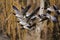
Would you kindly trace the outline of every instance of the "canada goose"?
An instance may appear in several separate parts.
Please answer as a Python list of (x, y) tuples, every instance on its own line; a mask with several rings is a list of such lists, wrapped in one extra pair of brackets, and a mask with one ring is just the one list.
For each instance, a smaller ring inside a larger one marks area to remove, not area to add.
[(47, 14), (38, 15), (42, 20), (40, 21), (46, 21), (44, 20), (50, 19), (52, 21), (57, 21), (56, 17), (52, 16), (51, 15), (47, 13)]
[(23, 16), (21, 12), (14, 6), (13, 7), (15, 14), (13, 14), (17, 17), (22, 18)]
[(38, 10), (39, 12), (40, 7), (38, 7), (31, 13), (32, 14), (28, 16), (28, 18), (27, 23), (28, 21), (28, 20), (32, 19), (30, 18), (37, 14)]
[(19, 21), (16, 22), (21, 23), (19, 24), (23, 25), (24, 28), (27, 28), (24, 26), (29, 26), (29, 25), (26, 21), (25, 19), (27, 18), (24, 19), (23, 14), (21, 14), (21, 13), (14, 5), (13, 8), (15, 12), (16, 15), (15, 15)]
[(59, 14), (60, 16), (60, 11), (56, 5), (53, 5), (53, 7), (58, 17)]

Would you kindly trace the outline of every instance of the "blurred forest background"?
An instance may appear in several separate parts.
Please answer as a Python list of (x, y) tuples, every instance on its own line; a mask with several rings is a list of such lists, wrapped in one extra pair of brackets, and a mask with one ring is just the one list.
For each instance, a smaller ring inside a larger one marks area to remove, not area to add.
[[(20, 29), (21, 26), (19, 25), (19, 23), (17, 23), (17, 18), (13, 14), (14, 12), (12, 8), (13, 5), (16, 6), (18, 9), (21, 10), (21, 6), (25, 7), (30, 4), (33, 6), (31, 8), (29, 12), (33, 11), (33, 9), (35, 9), (36, 6), (40, 6), (40, 0), (0, 0), (0, 40), (60, 40), (60, 31), (59, 28), (57, 27), (55, 29), (53, 29), (54, 25), (53, 22), (51, 22), (47, 25), (47, 23), (46, 23), (47, 21), (44, 21), (44, 23), (42, 24), (43, 25), (43, 30), (39, 33), (39, 31), (38, 30), (29, 31), (25, 29), (23, 30)], [(53, 5), (56, 4), (59, 7), (60, 10), (60, 0), (43, 0), (46, 1), (48, 3), (48, 1), (50, 2), (50, 6), (51, 6)], [(53, 34), (53, 30), (55, 31), (58, 31), (59, 30), (59, 32), (54, 32), (57, 33), (55, 34), (57, 36), (56, 39), (54, 39), (54, 37), (53, 36), (54, 34)], [(60, 17), (58, 17), (58, 19), (60, 23)], [(53, 14), (52, 15), (54, 14), (54, 12), (52, 12)], [(56, 25), (58, 25), (58, 23)], [(6, 18), (7, 18), (7, 19)], [(6, 20), (5, 19), (6, 19)]]

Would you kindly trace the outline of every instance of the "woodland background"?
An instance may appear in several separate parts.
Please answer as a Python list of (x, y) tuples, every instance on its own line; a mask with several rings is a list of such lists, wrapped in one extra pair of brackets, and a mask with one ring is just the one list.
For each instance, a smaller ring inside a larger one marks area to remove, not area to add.
[[(43, 25), (44, 27), (43, 27), (43, 30), (40, 33), (38, 31), (36, 32), (36, 30), (33, 30), (33, 31), (24, 30), (26, 29), (22, 30), (20, 29), (20, 26), (19, 23), (17, 23), (17, 18), (12, 13), (14, 13), (14, 11), (13, 10), (12, 7), (13, 5), (16, 6), (20, 10), (21, 10), (21, 6), (26, 7), (28, 4), (31, 4), (32, 6), (29, 12), (32, 11), (36, 7), (37, 4), (38, 6), (40, 5), (40, 0), (0, 0), (0, 40), (54, 40), (53, 38), (53, 36), (52, 36), (53, 34), (52, 34), (53, 33), (53, 27), (54, 27), (54, 25), (53, 22), (50, 22), (49, 25), (46, 24), (47, 21), (44, 21)], [(50, 3), (50, 6), (51, 6), (55, 4), (60, 8), (60, 0), (49, 0)], [(60, 33), (57, 33), (59, 35), (57, 37), (58, 40), (60, 40)], [(7, 18), (7, 21), (4, 20)], [(48, 0), (46, 0), (46, 3)], [(54, 29), (57, 30), (57, 28)], [(54, 13), (53, 11), (52, 13)], [(9, 15), (11, 15), (10, 17)], [(8, 35), (8, 37), (6, 35)], [(34, 3), (34, 2), (36, 2)], [(52, 14), (53, 15), (53, 14)], [(60, 18), (60, 17), (59, 17)], [(60, 20), (60, 19), (59, 19)], [(60, 21), (59, 22), (60, 22)], [(59, 28), (58, 28), (59, 29)], [(56, 39), (55, 40), (56, 40)]]

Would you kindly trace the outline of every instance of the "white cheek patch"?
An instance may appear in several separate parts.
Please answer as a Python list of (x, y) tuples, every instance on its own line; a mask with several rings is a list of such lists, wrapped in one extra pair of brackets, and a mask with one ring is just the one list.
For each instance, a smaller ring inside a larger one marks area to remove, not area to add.
[(23, 18), (26, 18), (26, 16), (23, 16)]
[(30, 18), (33, 19), (37, 16), (33, 16), (33, 17)]
[(30, 29), (26, 26), (22, 26), (26, 29)]
[(39, 21), (43, 20), (41, 19), (40, 17)]
[(30, 13), (28, 11), (26, 14), (26, 17), (30, 16)]
[(58, 10), (59, 12), (60, 14), (60, 10)]
[(20, 21), (21, 26), (22, 25), (26, 25), (26, 23), (22, 21)]
[(22, 17), (18, 14), (14, 15), (17, 17)]
[(60, 15), (60, 10), (58, 10), (58, 11)]
[(53, 11), (55, 10), (51, 7), (50, 8), (46, 8), (48, 9), (46, 10)]

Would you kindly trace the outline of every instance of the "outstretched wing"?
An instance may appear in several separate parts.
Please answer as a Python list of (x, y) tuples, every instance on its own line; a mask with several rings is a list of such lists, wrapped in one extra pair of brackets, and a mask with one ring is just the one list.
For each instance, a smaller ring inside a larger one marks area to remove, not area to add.
[(24, 15), (26, 15), (26, 13), (31, 7), (31, 5), (26, 6), (25, 8), (21, 7), (22, 9), (23, 16)]
[(55, 5), (53, 5), (54, 10), (58, 10), (58, 7)]
[(15, 14), (15, 16), (19, 18), (23, 18), (23, 16), (21, 12), (14, 6), (13, 7)]
[(60, 11), (58, 7), (55, 5), (53, 5), (53, 7), (58, 17), (59, 14), (60, 16)]
[[(40, 22), (44, 21), (48, 19), (54, 22), (58, 21), (57, 20), (56, 17), (53, 16), (47, 13), (47, 14), (38, 15), (42, 20)], [(43, 15), (43, 16), (42, 17), (42, 15)]]
[(45, 15), (50, 19), (52, 20), (50, 21), (56, 22), (57, 21), (56, 17), (49, 14)]
[(31, 15), (28, 16), (28, 18), (27, 23), (29, 19), (30, 20), (34, 15), (36, 15), (40, 8), (41, 7), (37, 7), (31, 14)]

